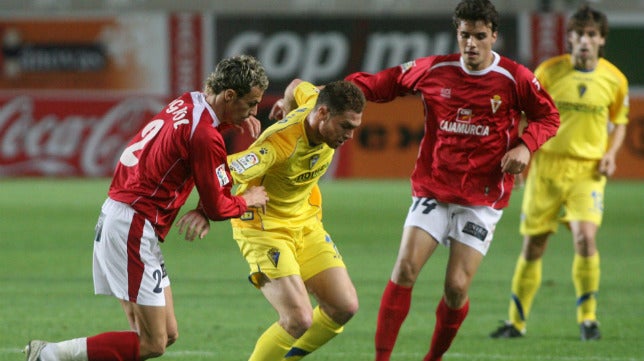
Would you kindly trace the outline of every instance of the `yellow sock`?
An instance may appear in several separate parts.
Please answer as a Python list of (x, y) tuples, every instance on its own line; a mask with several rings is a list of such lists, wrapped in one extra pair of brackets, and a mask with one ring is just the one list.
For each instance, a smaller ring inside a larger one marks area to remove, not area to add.
[(532, 261), (527, 261), (523, 256), (519, 256), (516, 266), (512, 281), (512, 298), (509, 309), (509, 320), (519, 331), (525, 331), (528, 317), (535, 296), (541, 284), (542, 276), (542, 261), (539, 259)]
[(269, 361), (280, 360), (292, 346), (296, 339), (293, 337), (276, 322), (269, 327), (260, 337), (257, 342), (252, 354), (249, 359), (249, 361)]
[(580, 323), (586, 320), (595, 321), (597, 320), (596, 314), (597, 306), (596, 293), (598, 292), (600, 280), (600, 261), (599, 254), (597, 251), (593, 256), (585, 257), (575, 254), (572, 269), (572, 276), (577, 298), (577, 322)]
[(292, 361), (297, 361), (312, 352), (316, 350), (343, 331), (343, 326), (336, 323), (317, 306), (313, 312), (313, 318), (311, 326), (300, 338), (296, 340), (286, 355), (283, 360)]

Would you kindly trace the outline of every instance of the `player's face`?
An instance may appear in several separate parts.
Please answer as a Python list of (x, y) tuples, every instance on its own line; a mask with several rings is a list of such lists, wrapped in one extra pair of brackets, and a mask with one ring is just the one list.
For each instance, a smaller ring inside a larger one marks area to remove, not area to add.
[(571, 50), (571, 54), (576, 65), (588, 70), (593, 69), (599, 56), (600, 48), (605, 45), (605, 39), (601, 34), (599, 29), (595, 26), (590, 25), (582, 28), (576, 29), (568, 33), (568, 40)]
[(331, 115), (331, 112), (326, 112), (326, 117), (320, 122), (319, 129), (323, 142), (333, 149), (340, 147), (343, 143), (349, 139), (353, 138), (354, 130), (361, 125), (362, 113), (357, 113), (353, 111), (348, 111), (337, 115)]
[(236, 93), (236, 92), (230, 89), (226, 90), (228, 92), (232, 92), (231, 101), (226, 103), (226, 108), (224, 117), (226, 122), (227, 121), (234, 124), (241, 124), (246, 119), (251, 116), (256, 116), (258, 111), (258, 106), (262, 99), (264, 91), (257, 87), (253, 87), (247, 94), (240, 98)]
[(469, 21), (461, 20), (457, 28), (457, 39), (461, 55), (465, 65), (470, 70), (482, 70), (492, 64), (493, 60), (492, 48), (497, 38), (497, 32), (493, 32), (490, 25), (481, 20), (475, 21)]

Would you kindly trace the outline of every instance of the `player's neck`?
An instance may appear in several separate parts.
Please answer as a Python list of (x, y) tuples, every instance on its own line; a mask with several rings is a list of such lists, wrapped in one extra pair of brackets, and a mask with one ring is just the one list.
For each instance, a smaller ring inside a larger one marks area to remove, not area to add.
[(585, 59), (577, 57), (572, 57), (572, 62), (575, 69), (581, 71), (591, 71), (595, 69), (598, 63), (598, 58), (589, 58)]
[(310, 146), (315, 146), (321, 144), (322, 142), (321, 138), (319, 134), (316, 130), (318, 126), (318, 120), (316, 119), (317, 113), (316, 111), (309, 113), (303, 123), (308, 142)]

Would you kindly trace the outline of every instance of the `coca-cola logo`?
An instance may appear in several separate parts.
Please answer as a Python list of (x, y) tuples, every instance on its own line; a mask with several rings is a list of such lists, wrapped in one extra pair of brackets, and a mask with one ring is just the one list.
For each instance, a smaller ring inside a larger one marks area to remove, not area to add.
[(149, 97), (134, 97), (109, 101), (97, 100), (38, 100), (28, 96), (19, 96), (10, 99), (0, 106), (0, 176), (31, 175), (75, 176), (110, 176), (122, 150), (134, 134), (155, 114), (165, 106), (160, 100)]

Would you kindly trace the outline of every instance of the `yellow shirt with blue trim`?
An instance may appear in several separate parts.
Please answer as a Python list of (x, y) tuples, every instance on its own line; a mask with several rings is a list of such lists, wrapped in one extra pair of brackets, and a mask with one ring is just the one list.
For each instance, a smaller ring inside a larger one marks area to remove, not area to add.
[(608, 148), (608, 133), (609, 121), (615, 124), (627, 124), (629, 107), (628, 86), (627, 78), (619, 69), (604, 58), (599, 58), (596, 68), (589, 71), (576, 70), (572, 64), (570, 54), (565, 54), (545, 61), (535, 70), (535, 74), (542, 85), (549, 93), (553, 99), (560, 113), (560, 126), (556, 136), (547, 141), (540, 149), (540, 151), (578, 158), (598, 160), (602, 158)]
[(321, 217), (321, 200), (316, 197), (309, 197), (318, 193), (317, 183), (330, 166), (335, 150), (325, 144), (311, 144), (306, 134), (305, 123), (316, 103), (319, 91), (312, 83), (302, 82), (294, 90), (294, 96), (299, 108), (290, 112), (286, 117), (267, 128), (247, 150), (229, 156), (228, 161), (234, 182), (239, 184), (235, 194), (241, 194), (250, 186), (264, 186), (269, 196), (265, 214), (256, 209), (250, 210), (238, 219), (231, 220), (233, 227), (251, 227), (259, 229), (267, 229), (283, 227), (299, 227), (303, 221), (312, 217)]

